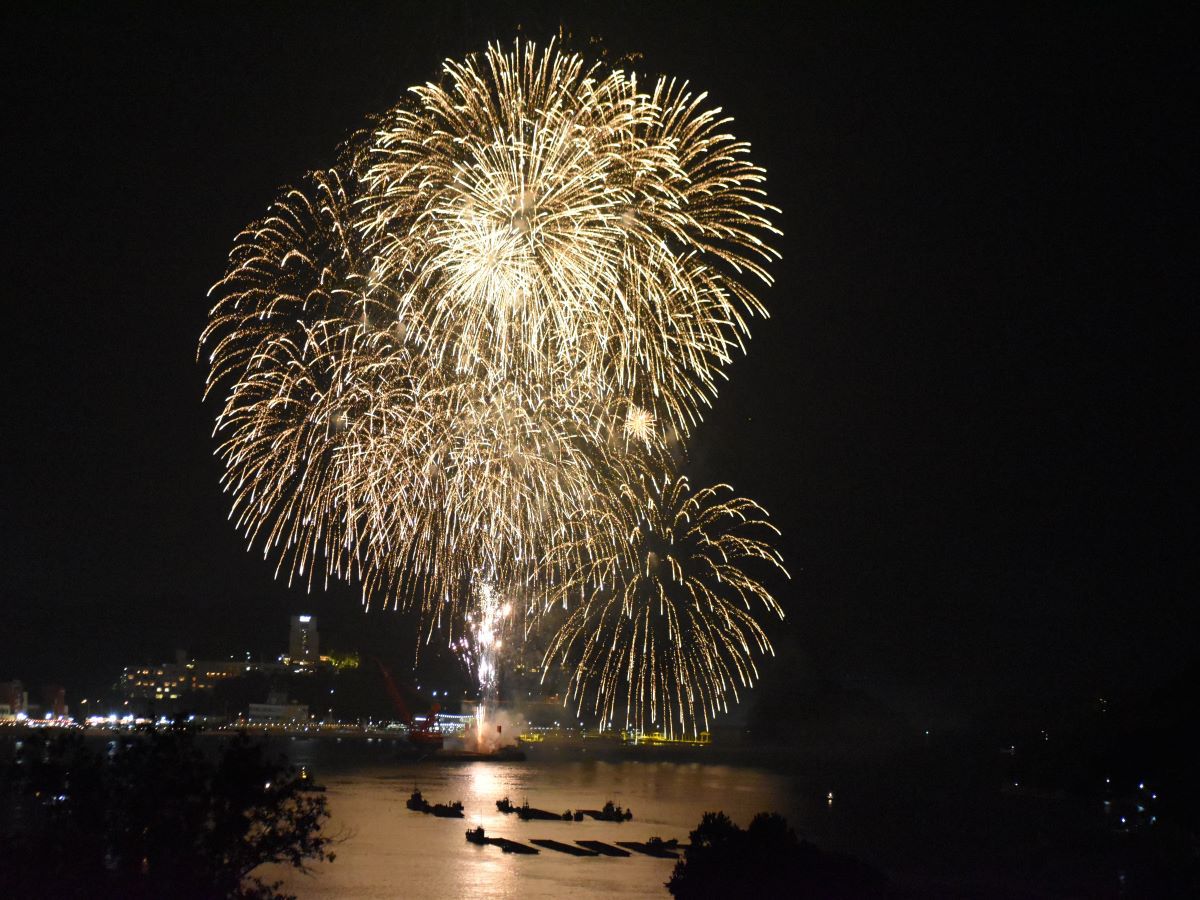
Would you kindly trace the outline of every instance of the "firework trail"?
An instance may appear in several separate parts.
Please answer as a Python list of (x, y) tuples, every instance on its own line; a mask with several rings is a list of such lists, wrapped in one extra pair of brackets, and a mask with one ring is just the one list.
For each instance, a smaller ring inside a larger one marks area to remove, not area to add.
[(475, 748), (481, 750), (487, 749), (495, 743), (488, 726), (493, 720), (497, 709), (500, 673), (500, 658), (511, 627), (513, 604), (502, 595), (492, 583), (481, 579), (474, 584), (476, 598), (471, 611), (467, 613), (465, 633), (457, 640), (455, 645), (462, 659), (476, 675), (480, 688), (480, 699), (476, 711), (476, 725), (473, 737)]

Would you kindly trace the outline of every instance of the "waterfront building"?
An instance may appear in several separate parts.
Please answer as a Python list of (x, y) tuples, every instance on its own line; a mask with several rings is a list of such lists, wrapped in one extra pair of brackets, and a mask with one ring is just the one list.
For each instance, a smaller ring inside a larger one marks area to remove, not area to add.
[(0, 682), (0, 718), (12, 718), (21, 713), (27, 712), (29, 707), (28, 694), (20, 680)]
[(306, 704), (270, 702), (266, 703), (249, 703), (247, 718), (251, 723), (274, 724), (282, 724), (303, 723), (309, 721), (309, 711)]
[(181, 654), (177, 654), (177, 662), (127, 667), (123, 671), (120, 681), (120, 690), (127, 704), (140, 711), (162, 713), (178, 710), (182, 700), (190, 694), (205, 694), (212, 691), (222, 681), (244, 675), (262, 666), (247, 660), (232, 660), (184, 661)]

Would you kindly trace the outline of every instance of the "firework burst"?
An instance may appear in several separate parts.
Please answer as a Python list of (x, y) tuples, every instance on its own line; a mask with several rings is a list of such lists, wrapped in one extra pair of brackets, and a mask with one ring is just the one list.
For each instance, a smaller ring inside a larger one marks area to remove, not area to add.
[(698, 731), (757, 679), (756, 655), (772, 652), (770, 640), (755, 616), (762, 612), (782, 617), (783, 611), (752, 570), (786, 572), (781, 558), (766, 540), (778, 534), (761, 507), (722, 484), (693, 491), (685, 477), (648, 476), (621, 487), (606, 513), (605, 533), (620, 536), (606, 546), (588, 539), (564, 542), (547, 555), (558, 577), (549, 598), (569, 612), (547, 648), (544, 666), (562, 666), (570, 677), (570, 691), (579, 711), (594, 713), (606, 724), (641, 730), (653, 727), (672, 737), (681, 730)]
[(484, 54), (444, 65), (445, 83), (413, 88), (413, 100), (390, 113), (376, 130), (362, 224), (389, 283), (402, 284), (400, 305), (421, 327), (429, 356), (454, 370), (500, 381), (531, 376), (544, 386), (567, 380), (569, 390), (636, 403), (687, 432), (716, 392), (716, 376), (747, 333), (746, 315), (766, 313), (742, 279), (771, 280), (762, 264), (775, 255), (764, 239), (774, 232), (761, 186), (763, 171), (746, 160), (748, 147), (723, 130), (728, 121), (682, 85), (662, 79), (647, 93), (633, 74), (587, 66), (579, 56), (518, 44), (508, 53), (494, 45)]
[[(778, 562), (764, 543), (725, 532), (703, 545), (705, 530), (751, 510), (747, 500), (712, 504), (712, 489), (691, 495), (673, 465), (733, 355), (743, 347), (750, 317), (766, 315), (750, 284), (769, 284), (772, 227), (761, 171), (727, 129), (730, 121), (684, 84), (663, 78), (646, 86), (634, 73), (588, 64), (578, 55), (521, 42), (444, 64), (441, 82), (423, 85), (346, 145), (336, 166), (284, 191), (263, 217), (237, 237), (201, 343), (210, 361), (207, 393), (219, 398), (216, 432), (235, 523), (291, 580), (359, 582), (365, 600), (416, 606), (453, 641), (471, 633), (464, 616), (481, 610), (481, 587), (530, 599), (528, 621), (538, 624), (547, 597), (596, 591), (575, 610), (555, 645), (566, 658), (578, 649), (583, 619), (611, 626), (606, 597), (621, 584), (630, 617), (653, 583), (672, 599), (663, 625), (649, 618), (615, 643), (638, 679), (630, 717), (675, 725), (709, 715), (754, 674), (751, 652), (770, 648), (748, 607), (779, 611), (767, 592), (738, 566), (752, 558)], [(633, 534), (672, 534), (723, 555), (663, 555), (685, 567), (665, 580), (652, 574)], [(609, 675), (593, 680), (596, 660), (585, 650), (575, 688), (580, 695), (600, 684), (596, 708), (612, 720), (616, 693)], [(641, 491), (657, 517), (644, 530), (630, 500)], [(681, 509), (705, 526), (689, 532), (667, 514)], [(686, 574), (706, 558), (720, 577)], [(648, 655), (633, 638), (656, 640)]]

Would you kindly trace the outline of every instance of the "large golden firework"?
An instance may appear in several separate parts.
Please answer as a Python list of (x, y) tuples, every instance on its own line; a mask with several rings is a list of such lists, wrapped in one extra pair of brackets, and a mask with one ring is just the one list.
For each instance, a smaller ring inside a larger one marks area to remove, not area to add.
[[(529, 598), (535, 623), (547, 594), (592, 583), (597, 563), (576, 550), (582, 571), (564, 574), (562, 548), (590, 546), (612, 565), (628, 562), (614, 502), (624, 503), (620, 484), (682, 484), (671, 475), (683, 442), (715, 395), (721, 370), (745, 341), (749, 316), (766, 314), (749, 284), (771, 282), (765, 266), (775, 255), (761, 169), (748, 162), (748, 146), (727, 133), (728, 120), (683, 84), (662, 78), (646, 87), (634, 73), (585, 63), (578, 55), (521, 42), (444, 64), (442, 82), (423, 86), (346, 145), (336, 166), (284, 191), (263, 218), (238, 235), (200, 346), (209, 353), (208, 392), (221, 394), (216, 428), (236, 525), (291, 578), (360, 582), (365, 600), (420, 606), (429, 625), (459, 629), (480, 583)], [(736, 653), (729, 669), (677, 666), (667, 683), (690, 691), (679, 708), (709, 716), (721, 692), (750, 680)], [(762, 633), (738, 618), (740, 631), (709, 630), (710, 641), (741, 634), (765, 649)], [(725, 587), (714, 585), (709, 600), (746, 587), (726, 562)], [(685, 680), (704, 678), (701, 699)], [(658, 700), (635, 707), (658, 717)]]
[(774, 232), (761, 186), (765, 174), (746, 159), (749, 147), (723, 130), (729, 121), (676, 81), (659, 80), (647, 93), (634, 74), (587, 65), (580, 56), (518, 44), (508, 53), (494, 45), (484, 54), (444, 65), (445, 82), (413, 88), (413, 102), (394, 109), (378, 126), (362, 204), (367, 232), (386, 280), (399, 288), (402, 313), (418, 322), (427, 351), (437, 362), (496, 381), (532, 374), (542, 385), (566, 377), (571, 389), (635, 403), (687, 433), (716, 392), (716, 377), (747, 332), (746, 315), (766, 313), (743, 279), (771, 280), (763, 265), (775, 255), (764, 239)]

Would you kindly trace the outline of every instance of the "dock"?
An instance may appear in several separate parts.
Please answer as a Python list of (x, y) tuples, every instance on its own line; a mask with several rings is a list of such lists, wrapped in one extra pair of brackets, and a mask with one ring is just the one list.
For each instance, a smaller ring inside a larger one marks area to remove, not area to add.
[(515, 809), (516, 813), (520, 819), (525, 821), (536, 820), (570, 821), (571, 817), (569, 813), (565, 815), (560, 813), (555, 813), (545, 810), (530, 807), (526, 805)]
[(565, 843), (551, 839), (530, 839), (530, 843), (552, 850), (579, 857), (592, 857), (601, 855), (598, 851), (583, 847)]
[(577, 857), (630, 857), (631, 851), (661, 859), (678, 859), (680, 850), (687, 849), (674, 839), (665, 841), (658, 837), (651, 837), (647, 842), (629, 841), (617, 841), (614, 845), (596, 840), (579, 840), (574, 844), (547, 838), (526, 838), (533, 846), (506, 838), (487, 836), (481, 825), (466, 832), (466, 841), (481, 846), (492, 845), (499, 846), (503, 852), (530, 855), (540, 853), (538, 847)]
[(586, 816), (599, 821), (622, 822), (632, 819), (632, 812), (616, 805), (611, 801), (605, 802), (604, 809), (576, 809), (576, 816)]
[(630, 851), (596, 840), (580, 840), (576, 842), (583, 847), (592, 850), (601, 855), (613, 857), (630, 857)]
[(671, 859), (678, 859), (678, 853), (674, 852), (669, 848), (665, 846), (653, 846), (647, 843), (631, 841), (616, 841), (618, 845), (652, 857)]
[(485, 838), (486, 842), (500, 847), (504, 853), (512, 853), (528, 855), (538, 854), (540, 852), (538, 849), (519, 842), (504, 838)]

